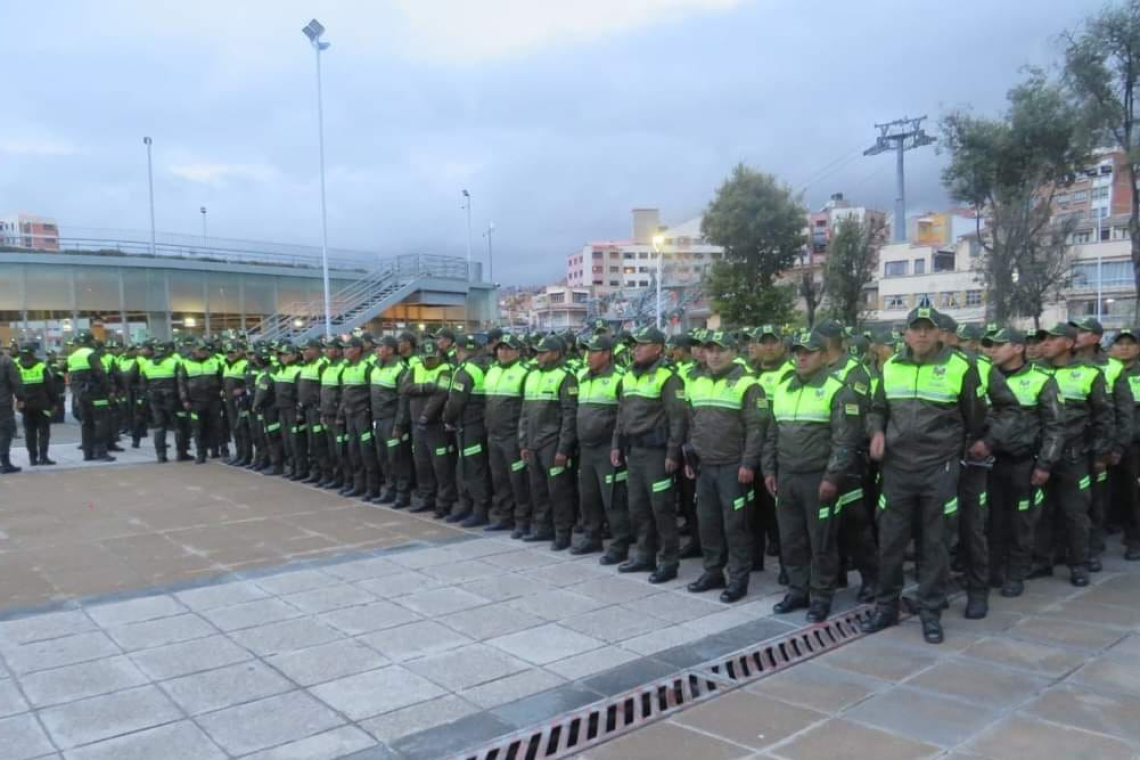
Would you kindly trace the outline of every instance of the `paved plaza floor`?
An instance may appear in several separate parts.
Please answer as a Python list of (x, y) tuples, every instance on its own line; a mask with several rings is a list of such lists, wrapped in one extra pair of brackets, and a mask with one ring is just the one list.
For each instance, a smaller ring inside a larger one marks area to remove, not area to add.
[[(749, 599), (732, 607), (683, 590), (700, 573), (696, 561), (685, 561), (680, 579), (660, 587), (548, 548), (471, 531), (212, 463), (55, 468), (0, 478), (0, 757), (138, 760), (444, 758), (803, 626), (802, 612), (780, 618), (770, 608), (782, 593), (773, 572), (755, 573)], [(1089, 589), (1074, 589), (1062, 579), (1035, 582), (1022, 600), (996, 600), (987, 621), (963, 621), (960, 599), (946, 615), (948, 641), (941, 647), (926, 646), (912, 621), (741, 687), (578, 755), (582, 758), (671, 758), (974, 757), (1002, 760), (1019, 756), (1111, 758), (1140, 756), (1140, 567), (1113, 557)]]

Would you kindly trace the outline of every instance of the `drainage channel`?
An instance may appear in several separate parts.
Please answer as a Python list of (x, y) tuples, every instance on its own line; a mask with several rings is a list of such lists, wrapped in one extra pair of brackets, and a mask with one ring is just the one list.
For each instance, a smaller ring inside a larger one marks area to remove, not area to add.
[(537, 726), (506, 735), (478, 748), (453, 756), (453, 760), (560, 760), (670, 716), (675, 713), (832, 650), (863, 636), (858, 624), (870, 616), (873, 606), (864, 605), (841, 614), (825, 622), (759, 643), (754, 646), (657, 680), (560, 716)]

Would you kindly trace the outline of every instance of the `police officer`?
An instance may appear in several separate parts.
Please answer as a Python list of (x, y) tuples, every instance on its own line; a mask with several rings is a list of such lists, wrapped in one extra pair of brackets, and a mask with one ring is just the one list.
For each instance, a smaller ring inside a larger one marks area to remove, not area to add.
[(690, 592), (699, 593), (722, 587), (721, 602), (732, 603), (746, 596), (753, 564), (752, 536), (748, 524), (768, 421), (767, 400), (758, 381), (746, 368), (735, 361), (737, 341), (731, 333), (717, 330), (706, 337), (703, 348), (708, 371), (700, 373), (687, 384), (689, 409), (688, 436), (694, 462), (687, 459), (685, 476), (696, 481), (698, 520), (704, 573), (687, 587)]
[(76, 339), (77, 348), (68, 356), (68, 381), (81, 413), (82, 446), (84, 454), (84, 461), (116, 461), (108, 453), (108, 444), (111, 438), (109, 413), (112, 393), (111, 383), (99, 354), (96, 350), (94, 336), (85, 330)]
[(1140, 361), (1140, 331), (1133, 328), (1124, 328), (1117, 333), (1112, 344), (1112, 357), (1121, 364), (1121, 375), (1128, 387), (1134, 415), (1129, 444), (1118, 465), (1111, 469), (1110, 490), (1115, 511), (1108, 516), (1114, 524), (1121, 527), (1124, 533), (1125, 559), (1129, 561), (1140, 561), (1140, 488), (1137, 483), (1140, 478)]
[(630, 517), (637, 537), (636, 557), (619, 566), (619, 572), (650, 572), (650, 583), (664, 583), (677, 577), (679, 561), (679, 542), (676, 519), (675, 476), (682, 464), (682, 447), (685, 439), (686, 423), (685, 391), (681, 379), (667, 367), (663, 353), (665, 337), (656, 327), (640, 329), (634, 338), (633, 358), (628, 371), (622, 378), (620, 390), (621, 396), (610, 460), (615, 468), (627, 463)]
[(24, 391), (20, 373), (8, 353), (0, 351), (0, 474), (11, 474), (20, 472), (21, 468), (12, 465), (10, 458), (10, 446), (16, 431), (16, 425), (14, 409), (22, 405), (24, 398)]
[[(18, 367), (24, 391), (23, 401), (16, 404), (22, 412), (24, 435), (31, 466), (56, 464), (49, 456), (52, 412), (57, 402), (57, 392), (52, 370), (35, 355), (36, 346), (32, 344), (21, 345)], [(0, 469), (6, 459), (0, 458)]]
[(993, 580), (1000, 585), (1002, 597), (1013, 598), (1021, 595), (1031, 566), (1035, 527), (1044, 499), (1043, 487), (1062, 452), (1064, 444), (1064, 421), (1057, 385), (1050, 373), (1025, 360), (1025, 334), (1013, 328), (1004, 328), (982, 339), (983, 347), (989, 350), (995, 370), (1004, 377), (1006, 386), (1017, 402), (993, 432), (994, 466), (989, 482), (988, 503), (991, 526), (989, 534), (989, 571)]
[(262, 474), (273, 471), (273, 449), (270, 444), (271, 426), (279, 430), (280, 426), (273, 403), (273, 385), (271, 377), (273, 366), (274, 356), (267, 345), (255, 345), (250, 357), (252, 366), (251, 436), (254, 452), (254, 460), (246, 467)]
[(323, 435), (318, 441), (318, 445), (323, 441), (325, 449), (323, 455), (318, 452), (318, 462), (323, 462), (319, 469), (320, 478), (316, 483), (317, 487), (327, 489), (339, 489), (344, 486), (348, 463), (346, 454), (344, 431), (338, 418), (341, 389), (341, 377), (345, 364), (343, 353), (344, 345), (340, 338), (334, 336), (327, 339), (323, 347), (326, 366), (320, 377), (319, 398), (318, 402), (319, 422)]
[(234, 457), (226, 462), (233, 466), (244, 467), (253, 461), (253, 451), (250, 412), (252, 399), (250, 391), (252, 369), (244, 347), (240, 342), (234, 341), (226, 345), (226, 355), (223, 364), (223, 401), (225, 416), (234, 445)]
[(573, 473), (570, 461), (575, 451), (578, 389), (576, 377), (563, 366), (564, 344), (557, 336), (545, 336), (537, 345), (536, 366), (528, 375), (524, 384), (524, 396), (519, 425), (519, 450), (527, 466), (533, 503), (533, 519), (530, 533), (523, 537), (524, 541), (552, 541), (552, 550), (559, 551), (570, 548), (574, 519)]
[(581, 555), (602, 551), (603, 527), (608, 520), (612, 541), (599, 562), (604, 565), (618, 564), (627, 560), (632, 536), (625, 490), (626, 470), (614, 467), (610, 456), (619, 402), (619, 388), (622, 371), (614, 364), (612, 339), (607, 334), (597, 334), (585, 341), (586, 365), (578, 375), (577, 436), (579, 449), (578, 460), (578, 489), (584, 536), (579, 544), (571, 548), (571, 554)]
[(529, 533), (531, 521), (531, 496), (525, 461), (521, 457), (518, 432), (523, 400), (523, 385), (529, 370), (520, 358), (522, 343), (517, 335), (503, 335), (497, 347), (497, 362), (489, 368), (485, 378), (486, 402), (485, 418), (488, 423), (488, 441), (493, 489), (491, 522), (485, 529), (489, 531), (512, 530), (511, 538), (520, 539)]
[(139, 358), (139, 347), (135, 344), (127, 345), (118, 360), (119, 397), (123, 412), (123, 432), (131, 437), (131, 447), (135, 449), (140, 447), (142, 438), (146, 437), (145, 401), (140, 390), (137, 369)]
[[(297, 380), (302, 368), (298, 361), (301, 352), (291, 343), (286, 342), (279, 346), (277, 352), (279, 365), (270, 374), (273, 385), (273, 395), (278, 427), (270, 437), (271, 452), (276, 448), (274, 463), (274, 474), (290, 476), (308, 464), (300, 462), (298, 455), (298, 440), (301, 434), (301, 426), (298, 416), (297, 391)], [(279, 465), (282, 471), (277, 473)]]
[(183, 409), (190, 413), (196, 452), (196, 464), (205, 464), (208, 453), (217, 456), (219, 439), (222, 434), (221, 403), (222, 369), (210, 353), (206, 341), (199, 341), (194, 347), (191, 357), (179, 364), (179, 393)]
[[(933, 308), (919, 307), (909, 312), (904, 338), (907, 349), (887, 360), (871, 406), (870, 429), (874, 431), (870, 444), (870, 458), (882, 461), (882, 493), (878, 504), (880, 540), (880, 583), (875, 614), (861, 627), (870, 634), (897, 623), (903, 579), (903, 562), (914, 524), (918, 521), (919, 570), (918, 609), (925, 641), (936, 645), (944, 639), (940, 617), (946, 599), (949, 565), (945, 535), (958, 509), (957, 482), (964, 441), (979, 441), (986, 411), (981, 401), (977, 371), (966, 359), (940, 343), (939, 314)], [(977, 459), (979, 454), (976, 443), (968, 455)]]
[(402, 404), (406, 404), (406, 400), (401, 397), (400, 388), (408, 371), (408, 365), (398, 353), (400, 342), (390, 336), (384, 336), (377, 341), (376, 360), (371, 379), (372, 410), (383, 489), (382, 494), (374, 503), (391, 505), (395, 509), (402, 509), (410, 506), (413, 475), (411, 436), (408, 428), (398, 429), (397, 422)]
[(179, 366), (182, 361), (171, 342), (160, 342), (145, 349), (138, 365), (138, 371), (141, 385), (146, 396), (154, 429), (154, 446), (157, 462), (167, 463), (167, 432), (173, 428), (178, 459), (182, 460), (189, 445), (175, 415), (182, 410), (178, 387)]
[(443, 424), (442, 413), (447, 400), (452, 370), (435, 341), (428, 339), (420, 345), (420, 360), (405, 374), (400, 393), (406, 400), (406, 415), (397, 425), (402, 430), (412, 427), (413, 457), (420, 504), (410, 511), (417, 513), (431, 511), (438, 520), (450, 514), (456, 500), (454, 446)]
[(491, 500), (491, 487), (485, 414), (485, 378), (490, 362), (483, 350), (482, 340), (476, 335), (466, 334), (455, 344), (455, 356), (459, 363), (454, 373), (443, 413), (444, 424), (456, 431), (458, 462), (458, 509), (445, 519), (449, 522), (457, 522), (468, 529), (488, 525)]
[(345, 364), (340, 376), (341, 390), (339, 417), (343, 422), (348, 456), (352, 478), (346, 481), (339, 494), (352, 498), (365, 497), (368, 501), (379, 496), (379, 465), (377, 461), (371, 413), (371, 378), (374, 368), (364, 355), (365, 342), (359, 337), (351, 337), (344, 348)]
[(325, 427), (321, 421), (320, 404), (321, 377), (329, 363), (323, 354), (323, 346), (320, 340), (314, 338), (306, 342), (302, 352), (301, 369), (297, 378), (298, 426), (297, 467), (290, 480), (314, 484), (322, 480), (324, 472), (329, 469), (328, 449), (325, 437)]
[[(794, 372), (795, 363), (789, 358), (782, 331), (776, 325), (766, 324), (754, 329), (748, 346), (749, 362), (753, 372), (764, 391), (765, 398), (772, 399), (779, 384)], [(754, 570), (764, 570), (765, 556), (780, 557), (780, 538), (774, 498), (765, 488), (756, 489), (756, 501), (750, 516), (750, 527), (753, 538)], [(779, 579), (782, 584), (787, 584), (786, 569), (781, 566)]]

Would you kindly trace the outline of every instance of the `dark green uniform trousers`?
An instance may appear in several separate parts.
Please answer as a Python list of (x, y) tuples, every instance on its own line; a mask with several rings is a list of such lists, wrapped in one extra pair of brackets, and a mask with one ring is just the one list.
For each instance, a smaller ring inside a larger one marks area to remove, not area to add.
[(1088, 455), (1067, 452), (1052, 469), (1045, 491), (1044, 510), (1040, 516), (1035, 535), (1035, 548), (1034, 565), (1052, 568), (1063, 554), (1066, 562), (1071, 568), (1087, 566), (1089, 555), (1090, 518), (1092, 477), (1089, 471)]
[(955, 459), (946, 463), (922, 468), (909, 468), (904, 461), (885, 464), (882, 471), (882, 487), (877, 514), (880, 543), (880, 582), (877, 604), (883, 608), (897, 609), (904, 583), (903, 564), (906, 551), (912, 537), (912, 528), (917, 523), (920, 533), (915, 540), (919, 548), (917, 605), (924, 614), (939, 616), (946, 597), (949, 571), (948, 553), (945, 538), (946, 530), (954, 530), (958, 503), (957, 493), (959, 462)]
[(838, 543), (841, 565), (845, 559), (860, 573), (861, 583), (870, 586), (877, 584), (879, 576), (879, 563), (878, 550), (875, 540), (873, 507), (875, 502), (868, 500), (866, 468), (862, 465), (857, 473), (844, 478), (836, 504), (836, 512), (839, 518), (839, 530)]
[(838, 533), (841, 514), (834, 505), (820, 504), (819, 489), (824, 471), (813, 473), (784, 473), (779, 476), (776, 504), (780, 534), (781, 559), (788, 576), (790, 593), (797, 596), (830, 603), (835, 591), (838, 573)]
[[(22, 419), (26, 445), (29, 455), (30, 461), (47, 459), (50, 442), (51, 426), (51, 409), (26, 405), (22, 411)], [(5, 446), (0, 452), (0, 458), (7, 456), (10, 451)], [(4, 412), (0, 412), (0, 416), (4, 416)]]
[(1004, 581), (1025, 581), (1032, 563), (1035, 527), (1044, 501), (1044, 491), (1031, 486), (1031, 478), (1036, 462), (1031, 458), (1015, 460), (997, 456), (989, 483), (989, 515), (991, 527), (989, 534), (989, 571)]
[(379, 467), (376, 458), (371, 419), (368, 412), (348, 416), (345, 420), (345, 433), (347, 454), (350, 465), (354, 490), (361, 492), (371, 497), (379, 494)]
[(327, 439), (329, 432), (321, 419), (319, 407), (314, 405), (303, 408), (303, 423), (305, 430), (303, 434), (306, 438), (306, 450), (310, 461), (305, 463), (302, 472), (318, 473), (324, 476), (331, 468), (329, 460), (329, 449)]
[(679, 538), (676, 515), (675, 477), (665, 472), (665, 449), (633, 447), (625, 455), (628, 473), (628, 498), (630, 517), (636, 537), (636, 560), (656, 564), (660, 568), (676, 567), (679, 563)]
[(458, 459), (458, 510), (469, 511), (474, 516), (481, 519), (489, 516), (491, 496), (490, 475), (488, 461), (488, 450), (485, 425), (481, 422), (466, 425), (458, 431), (457, 437)]
[(377, 449), (379, 465), (383, 482), (386, 489), (396, 494), (396, 504), (404, 508), (411, 503), (411, 491), (413, 479), (413, 463), (410, 435), (405, 432), (398, 438), (393, 438), (392, 433), (395, 426), (395, 417), (385, 417), (375, 423), (375, 434), (379, 442)]
[(965, 584), (967, 591), (974, 594), (987, 595), (989, 587), (989, 551), (987, 545), (988, 502), (987, 489), (989, 474), (988, 468), (967, 464), (960, 469), (958, 492), (959, 501), (957, 543), (958, 558), (965, 572)]
[(1120, 463), (1113, 469), (1110, 490), (1115, 510), (1119, 517), (1118, 523), (1123, 529), (1125, 546), (1129, 549), (1140, 548), (1140, 481), (1140, 444), (1133, 442), (1124, 453)]
[(493, 522), (512, 524), (518, 529), (525, 530), (530, 526), (532, 514), (530, 487), (525, 463), (521, 458), (517, 436), (511, 436), (503, 439), (489, 438), (490, 462), (493, 490), (492, 515)]
[(413, 455), (419, 495), (423, 504), (432, 507), (438, 515), (449, 515), (456, 500), (455, 471), (455, 448), (442, 422), (425, 425), (416, 425), (413, 435)]
[(632, 536), (627, 504), (624, 498), (617, 498), (619, 489), (624, 492), (626, 477), (624, 468), (615, 470), (611, 461), (611, 449), (609, 443), (585, 447), (580, 448), (578, 463), (578, 485), (580, 509), (585, 540), (590, 543), (601, 543), (604, 523), (608, 520), (612, 538), (610, 548), (616, 554), (626, 553), (632, 541)]
[[(1105, 526), (1109, 501), (1109, 474), (1107, 470), (1098, 474), (1093, 472), (1090, 493), (1090, 512), (1089, 557), (1100, 557), (1106, 549)], [(1092, 470), (1090, 456), (1090, 471)]]
[(551, 535), (569, 538), (574, 525), (573, 476), (570, 463), (560, 467), (554, 465), (554, 458), (557, 453), (557, 441), (555, 440), (538, 449), (531, 449), (531, 459), (527, 468), (530, 480), (530, 492), (533, 504), (533, 518), (531, 532), (538, 535)]
[(749, 518), (752, 508), (752, 485), (743, 485), (738, 482), (739, 463), (719, 465), (703, 463), (696, 482), (696, 500), (697, 520), (705, 573), (716, 575), (727, 573), (729, 584), (747, 588), (753, 561), (753, 538), (749, 526)]

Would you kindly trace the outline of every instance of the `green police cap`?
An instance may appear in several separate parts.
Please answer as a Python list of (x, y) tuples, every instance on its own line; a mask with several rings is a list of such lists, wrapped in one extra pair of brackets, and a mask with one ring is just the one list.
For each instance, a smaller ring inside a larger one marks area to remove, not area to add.
[(595, 334), (584, 341), (585, 348), (589, 351), (613, 351), (613, 340), (608, 334)]
[(1021, 331), (1010, 327), (1000, 329), (991, 335), (988, 335), (982, 339), (982, 346), (1002, 345), (1007, 343), (1024, 344), (1026, 340), (1025, 334)]
[(935, 309), (931, 307), (919, 307), (910, 311), (907, 316), (906, 323), (908, 327), (913, 327), (916, 323), (924, 320), (929, 322), (935, 327), (940, 327), (942, 318), (941, 314)]
[(1058, 322), (1048, 329), (1044, 329), (1038, 332), (1046, 336), (1064, 337), (1074, 339), (1077, 337), (1077, 328), (1071, 323)]
[(728, 349), (735, 349), (738, 345), (735, 337), (731, 332), (719, 330), (707, 333), (704, 340), (704, 346), (711, 346), (713, 345)]
[(803, 331), (796, 336), (792, 342), (792, 346), (793, 350), (800, 348), (813, 352), (824, 350), (826, 346), (826, 338), (817, 331)]
[(666, 339), (664, 333), (655, 327), (645, 327), (637, 331), (633, 336), (635, 342), (641, 344), (657, 344), (664, 345)]

